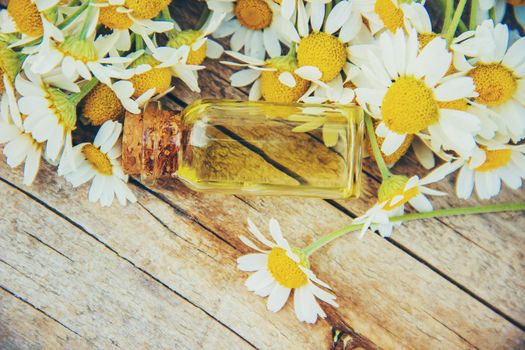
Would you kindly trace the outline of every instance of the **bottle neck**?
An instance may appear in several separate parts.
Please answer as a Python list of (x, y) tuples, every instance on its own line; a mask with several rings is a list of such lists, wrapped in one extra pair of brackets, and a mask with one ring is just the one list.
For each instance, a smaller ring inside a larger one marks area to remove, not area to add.
[(181, 120), (179, 114), (173, 111), (162, 110), (159, 103), (153, 103), (148, 105), (141, 114), (136, 114), (127, 113), (124, 122), (122, 148), (122, 162), (124, 172), (129, 175), (136, 175), (140, 174), (142, 180), (149, 183), (153, 183), (156, 179), (170, 177), (175, 177), (178, 167), (178, 153), (181, 147), (181, 133), (180, 124)]

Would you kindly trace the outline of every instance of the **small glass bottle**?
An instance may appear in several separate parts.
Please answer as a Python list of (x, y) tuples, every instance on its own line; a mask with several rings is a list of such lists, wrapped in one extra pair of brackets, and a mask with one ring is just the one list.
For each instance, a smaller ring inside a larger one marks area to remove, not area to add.
[(132, 176), (140, 174), (143, 181), (151, 183), (160, 178), (177, 177), (193, 190), (242, 194), (319, 197), (337, 199), (358, 196), (360, 191), (361, 151), (363, 140), (363, 112), (359, 107), (353, 106), (306, 104), (280, 104), (263, 102), (220, 100), (200, 100), (191, 104), (180, 113), (164, 110), (156, 103), (148, 105), (141, 115), (127, 114), (124, 122), (122, 159), (124, 171)]

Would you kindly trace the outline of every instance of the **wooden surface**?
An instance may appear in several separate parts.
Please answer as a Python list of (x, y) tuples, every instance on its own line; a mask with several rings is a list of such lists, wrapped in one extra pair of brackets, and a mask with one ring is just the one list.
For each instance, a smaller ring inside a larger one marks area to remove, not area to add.
[[(137, 195), (138, 203), (124, 208), (116, 205), (108, 209), (87, 201), (88, 185), (74, 190), (46, 164), (32, 187), (22, 187), (22, 171), (0, 163), (0, 197), (2, 201), (0, 220), (0, 349), (187, 349), (237, 349), (252, 348), (277, 349), (401, 349), (525, 349), (525, 217), (521, 212), (427, 220), (407, 224), (390, 239), (368, 234), (363, 240), (346, 238), (324, 248), (312, 257), (313, 270), (334, 288), (340, 308), (324, 306), (329, 317), (312, 326), (297, 322), (290, 302), (279, 314), (266, 311), (266, 301), (247, 291), (242, 284), (248, 275), (236, 269), (236, 257), (249, 251), (237, 237), (247, 232), (246, 219), (249, 215), (262, 229), (272, 216), (279, 220), (292, 245), (303, 246), (324, 234), (348, 224), (354, 216), (362, 214), (372, 203), (379, 176), (374, 164), (366, 160), (363, 197), (358, 200), (345, 201), (212, 195), (192, 192), (176, 181), (149, 188), (133, 179), (130, 186)], [(202, 95), (196, 95), (177, 82), (174, 95), (165, 101), (170, 107), (180, 108), (198, 97), (246, 98), (246, 90), (232, 88), (228, 83), (229, 69), (207, 60), (208, 70), (201, 75)], [(195, 23), (200, 6), (181, 1), (175, 4), (174, 12), (183, 26)], [(410, 155), (396, 167), (401, 171), (425, 174)], [(476, 200), (464, 202), (450, 196), (433, 201), (438, 207), (478, 204)], [(505, 191), (496, 202), (511, 202), (525, 199), (524, 191)], [(454, 193), (452, 180), (448, 179), (435, 188)]]

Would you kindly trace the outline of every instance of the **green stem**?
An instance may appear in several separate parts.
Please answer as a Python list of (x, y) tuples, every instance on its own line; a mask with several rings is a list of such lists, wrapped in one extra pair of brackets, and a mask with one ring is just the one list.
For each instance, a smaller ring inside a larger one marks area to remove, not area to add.
[(442, 30), (442, 34), (445, 34), (450, 24), (452, 17), (453, 10), (454, 0), (445, 0), (445, 6), (444, 21)]
[(207, 6), (205, 6), (201, 15), (195, 27), (197, 29), (195, 30), (199, 30), (202, 29), (209, 17), (211, 12)]
[[(423, 219), (451, 216), (476, 214), (502, 212), (505, 211), (521, 211), (525, 210), (525, 202), (509, 204), (500, 204), (472, 207), (450, 208), (431, 211), (427, 212), (408, 214), (392, 217), (388, 220), (391, 222), (405, 222)], [(346, 234), (362, 229), (365, 224), (352, 224), (350, 225), (330, 233), (322, 237), (318, 240), (312, 243), (303, 249), (303, 253), (308, 257), (314, 252), (332, 241)]]
[(471, 0), (470, 14), (469, 23), (469, 28), (470, 30), (474, 30), (476, 28), (477, 24), (477, 15), (479, 4), (479, 0)]
[(90, 1), (87, 1), (88, 5), (88, 11), (82, 27), (81, 29), (80, 36), (81, 39), (86, 39), (88, 33), (87, 33), (91, 23), (91, 19), (97, 9), (93, 6), (90, 6), (92, 0), (88, 0)]
[(381, 154), (377, 141), (372, 120), (370, 116), (367, 113), (365, 116), (365, 122), (370, 142), (373, 152), (373, 154), (381, 174), (383, 180), (389, 179), (392, 175), (385, 162)]
[(92, 90), (99, 82), (100, 81), (96, 78), (94, 77), (81, 87), (81, 91), (73, 95), (69, 98), (71, 102), (72, 102), (76, 105)]
[(138, 51), (144, 49), (144, 43), (143, 38), (139, 35), (137, 34), (135, 37), (135, 47), (136, 51)]
[(495, 6), (493, 7), (489, 10), (490, 16), (493, 21), (494, 25), (495, 24), (497, 23), (496, 14), (496, 10)]
[(454, 36), (459, 23), (466, 4), (466, 0), (459, 0), (459, 2), (454, 13), (454, 15), (451, 22), (449, 28), (448, 26), (446, 34), (445, 38), (449, 44), (452, 40)]
[[(468, 30), (467, 26), (465, 24), (461, 19), (458, 26), (461, 32), (464, 32)], [(439, 4), (442, 10), (445, 11), (446, 11), (446, 0), (439, 0)], [(446, 31), (445, 24), (444, 22), (443, 28), (441, 33), (444, 34)], [(452, 15), (451, 13), (449, 17), (449, 22), (450, 22)], [(445, 15), (444, 18), (446, 18)], [(449, 24), (448, 22), (447, 26)], [(452, 10), (452, 7), (451, 8)]]
[(173, 19), (172, 17), (168, 6), (166, 6), (161, 12), (161, 19), (167, 21), (173, 21)]

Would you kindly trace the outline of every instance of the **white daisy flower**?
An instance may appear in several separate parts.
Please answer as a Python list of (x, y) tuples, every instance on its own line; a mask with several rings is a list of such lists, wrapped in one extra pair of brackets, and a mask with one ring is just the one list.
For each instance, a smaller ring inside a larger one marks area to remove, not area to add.
[(245, 286), (259, 296), (268, 297), (267, 308), (273, 312), (278, 312), (284, 306), (293, 290), (294, 294), (294, 306), (296, 315), (300, 322), (315, 323), (318, 316), (325, 319), (326, 315), (316, 300), (317, 298), (335, 307), (339, 306), (335, 301), (335, 296), (322, 289), (317, 285), (330, 289), (328, 285), (317, 278), (311, 270), (307, 257), (298, 249), (291, 247), (283, 236), (278, 222), (273, 217), (270, 221), (270, 233), (274, 242), (267, 239), (252, 222), (248, 219), (249, 230), (265, 248), (261, 249), (253, 241), (244, 236), (240, 237), (242, 243), (259, 252), (246, 255), (238, 258), (238, 268), (243, 271), (254, 272), (245, 282)]
[(324, 31), (330, 34), (332, 34), (339, 30), (340, 30), (339, 35), (340, 40), (344, 42), (348, 42), (354, 38), (363, 28), (365, 26), (362, 20), (359, 1), (342, 0), (333, 7), (327, 18)]
[(100, 6), (99, 22), (111, 30), (118, 38), (115, 47), (120, 51), (129, 51), (131, 47), (131, 34), (139, 35), (144, 41), (150, 50), (153, 50), (156, 46), (151, 39), (150, 36), (156, 33), (163, 33), (171, 30), (178, 25), (171, 20), (152, 20), (172, 1), (166, 0), (151, 0), (149, 1), (136, 1), (129, 3), (122, 1), (111, 1), (94, 3), (93, 6)]
[(440, 167), (442, 172), (451, 173), (459, 169), (456, 181), (456, 193), (459, 198), (464, 199), (470, 198), (475, 187), (478, 198), (483, 199), (489, 199), (497, 195), (501, 189), (501, 182), (505, 183), (508, 187), (515, 190), (520, 188), (522, 184), (522, 179), (525, 178), (525, 147), (522, 145), (518, 146), (510, 145), (492, 145), (477, 149), (469, 159), (459, 159), (444, 164)]
[(310, 82), (299, 77), (293, 72), (297, 67), (297, 62), (293, 51), (286, 56), (280, 56), (271, 58), (267, 60), (262, 60), (244, 55), (234, 51), (226, 51), (227, 54), (244, 63), (240, 63), (225, 61), (221, 61), (221, 63), (237, 67), (241, 67), (246, 68), (234, 73), (230, 78), (232, 86), (237, 87), (246, 86), (252, 84), (249, 95), (249, 100), (259, 100), (261, 97), (270, 102), (293, 103), (298, 101), (308, 89)]
[(366, 232), (369, 228), (373, 231), (377, 231), (384, 237), (389, 237), (394, 227), (400, 223), (389, 222), (389, 217), (403, 215), (404, 211), (404, 206), (407, 202), (415, 209), (420, 212), (425, 212), (432, 211), (433, 207), (426, 195), (441, 196), (446, 195), (446, 193), (426, 187), (426, 185), (439, 181), (445, 177), (447, 173), (441, 169), (436, 169), (420, 180), (417, 175), (410, 178), (396, 174), (388, 179), (384, 180), (378, 191), (378, 203), (371, 208), (363, 215), (354, 219), (353, 224), (364, 224), (359, 234), (359, 238), (363, 237)]
[(206, 57), (216, 59), (220, 57), (224, 51), (223, 47), (216, 42), (208, 38), (209, 35), (215, 31), (222, 22), (226, 14), (222, 12), (212, 12), (208, 19), (201, 29), (197, 30), (187, 30), (181, 31), (176, 29), (168, 33), (168, 41), (166, 46), (177, 49), (183, 46), (189, 46), (189, 53), (185, 63), (192, 65), (200, 65)]
[(160, 63), (152, 69), (168, 69), (172, 75), (180, 79), (194, 92), (200, 92), (200, 89), (198, 85), (198, 76), (196, 71), (204, 69), (206, 67), (199, 65), (187, 64), (191, 49), (190, 46), (184, 45), (178, 48), (164, 47), (156, 48), (152, 55)]
[(41, 77), (32, 73), (28, 70), (25, 70), (26, 79), (20, 74), (16, 77), (15, 84), (16, 89), (22, 96), (18, 101), (18, 106), (21, 113), (27, 116), (23, 122), (23, 127), (26, 132), (30, 133), (37, 142), (46, 144), (45, 155), (52, 162), (56, 162), (62, 153), (62, 160), (69, 160), (68, 156), (72, 146), (71, 132), (76, 128), (76, 104), (70, 100), (68, 95), (56, 88), (52, 88), (42, 81)]
[(67, 36), (64, 41), (58, 45), (51, 42), (39, 51), (34, 57), (32, 61), (31, 70), (37, 74), (46, 74), (59, 65), (63, 74), (69, 80), (73, 82), (77, 80), (79, 76), (87, 80), (91, 80), (93, 75), (100, 81), (105, 84), (110, 85), (112, 78), (123, 79), (128, 79), (132, 76), (132, 72), (122, 68), (118, 65), (131, 62), (133, 58), (107, 55), (108, 53), (116, 44), (118, 37), (115, 33), (106, 36), (102, 35), (97, 38), (94, 42), (88, 38), (83, 39), (80, 35)]
[(362, 16), (367, 20), (368, 26), (373, 34), (375, 34), (386, 28), (390, 33), (395, 33), (397, 30), (405, 28), (405, 15), (400, 5), (402, 2), (398, 0), (357, 0), (356, 6), (359, 10)]
[(452, 46), (455, 52), (470, 57), (467, 75), (473, 79), (476, 91), (479, 95), (473, 100), (477, 103), (487, 106), (495, 112), (496, 124), (501, 125), (500, 133), (509, 135), (513, 141), (517, 142), (525, 137), (525, 84), (525, 38), (521, 38), (508, 47), (509, 39), (508, 26), (500, 24), (494, 25), (492, 21), (485, 21), (473, 32), (465, 33), (466, 40), (457, 42)]
[(361, 66), (363, 74), (355, 83), (358, 87), (356, 91), (358, 103), (371, 115), (381, 120), (376, 129), (377, 135), (385, 139), (380, 150), (387, 155), (394, 153), (404, 141), (408, 134), (419, 134), (429, 132), (435, 149), (453, 150), (461, 155), (468, 156), (476, 146), (474, 137), (480, 128), (480, 121), (476, 116), (461, 110), (454, 109), (454, 101), (476, 96), (472, 79), (457, 75), (445, 76), (449, 69), (452, 58), (446, 47), (446, 41), (441, 38), (435, 38), (420, 51), (416, 31), (410, 30), (407, 37), (401, 29), (394, 34), (385, 31), (378, 39), (379, 51), (369, 50), (369, 62)]
[(4, 144), (3, 153), (6, 157), (7, 164), (11, 167), (14, 168), (24, 163), (24, 171), (23, 184), (28, 186), (32, 184), (38, 172), (42, 155), (43, 144), (36, 141), (30, 133), (25, 132), (21, 126), (22, 120), (18, 108), (13, 89), (7, 78), (3, 76), (6, 93), (2, 95), (0, 103), (0, 144)]
[(280, 12), (280, 7), (274, 1), (268, 0), (239, 0), (235, 1), (213, 0), (207, 2), (210, 9), (214, 9), (225, 10), (226, 16), (224, 21), (212, 35), (216, 38), (222, 38), (231, 35), (230, 46), (234, 51), (240, 51), (244, 46), (244, 53), (249, 56), (260, 59), (264, 59), (266, 51), (270, 57), (281, 56), (281, 42), (288, 46), (293, 42), (300, 39), (293, 24), (282, 16)]
[(128, 201), (132, 203), (136, 202), (136, 198), (132, 191), (127, 187), (128, 176), (124, 174), (119, 159), (121, 155), (121, 147), (119, 139), (122, 128), (120, 123), (111, 121), (107, 121), (102, 125), (97, 134), (93, 143), (84, 143), (77, 145), (73, 148), (72, 156), (75, 164), (75, 168), (64, 168), (63, 172), (65, 179), (73, 185), (73, 187), (77, 187), (92, 180), (91, 186), (89, 192), (89, 201), (94, 202), (100, 201), (102, 206), (110, 206), (113, 202), (115, 196), (121, 205), (125, 205)]

